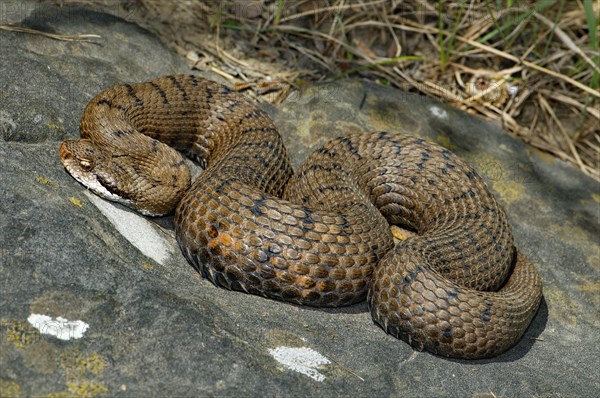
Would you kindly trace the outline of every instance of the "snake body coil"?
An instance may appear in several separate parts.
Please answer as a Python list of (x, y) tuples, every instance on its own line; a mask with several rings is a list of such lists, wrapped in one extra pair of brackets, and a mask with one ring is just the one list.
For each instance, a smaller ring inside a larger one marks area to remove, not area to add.
[[(480, 358), (498, 355), (514, 345), (521, 337), (536, 312), (541, 299), (541, 279), (532, 264), (516, 251), (507, 217), (476, 172), (447, 149), (415, 137), (384, 132), (355, 134), (333, 140), (312, 154), (294, 175), (281, 139), (270, 118), (249, 99), (218, 84), (193, 76), (171, 76), (144, 83), (116, 86), (97, 95), (86, 107), (81, 122), (81, 141), (65, 141), (60, 148), (61, 161), (72, 176), (103, 197), (121, 202), (149, 216), (164, 214), (175, 209), (176, 236), (183, 254), (203, 275), (219, 286), (303, 305), (320, 306), (343, 306), (367, 299), (373, 319), (389, 333), (417, 347), (442, 355), (463, 358)], [(190, 173), (176, 148), (207, 167), (190, 188)], [(399, 225), (416, 231), (418, 235), (395, 245), (388, 224)]]

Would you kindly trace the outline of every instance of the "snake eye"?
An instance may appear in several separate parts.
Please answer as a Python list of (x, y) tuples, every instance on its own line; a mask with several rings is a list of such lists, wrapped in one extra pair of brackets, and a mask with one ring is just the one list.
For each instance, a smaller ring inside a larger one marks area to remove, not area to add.
[(88, 172), (92, 170), (93, 168), (93, 164), (92, 160), (85, 158), (78, 158), (78, 161), (80, 166), (84, 171)]

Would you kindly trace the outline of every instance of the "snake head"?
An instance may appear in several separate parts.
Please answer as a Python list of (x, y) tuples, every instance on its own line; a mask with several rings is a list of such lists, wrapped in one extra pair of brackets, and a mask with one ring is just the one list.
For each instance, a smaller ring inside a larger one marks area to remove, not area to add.
[(118, 194), (115, 189), (117, 185), (115, 180), (103, 170), (109, 162), (109, 157), (101, 150), (95, 147), (91, 141), (87, 140), (70, 140), (62, 143), (59, 149), (59, 155), (61, 162), (69, 174), (79, 182), (99, 196), (112, 201), (118, 202), (131, 207), (132, 202), (122, 194)]
[(90, 139), (64, 141), (59, 148), (59, 155), (61, 162), (69, 174), (87, 188), (102, 198), (122, 204), (148, 216), (162, 216), (173, 212), (177, 204), (190, 185), (190, 173), (187, 167), (173, 167), (184, 163), (180, 154), (168, 147), (167, 155), (155, 160), (148, 160), (141, 162), (133, 155), (122, 153), (116, 148), (108, 148), (95, 145)]

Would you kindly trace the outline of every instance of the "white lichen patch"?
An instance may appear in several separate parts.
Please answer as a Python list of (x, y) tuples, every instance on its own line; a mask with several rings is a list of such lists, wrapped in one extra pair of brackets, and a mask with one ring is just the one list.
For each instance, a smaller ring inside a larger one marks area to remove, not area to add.
[(86, 194), (90, 200), (111, 222), (115, 227), (125, 238), (145, 255), (151, 258), (162, 266), (171, 255), (173, 243), (171, 244), (157, 232), (151, 222), (142, 216), (130, 211), (125, 210), (87, 191)]
[(306, 347), (288, 347), (282, 346), (272, 349), (268, 349), (273, 358), (289, 369), (306, 375), (317, 381), (321, 382), (325, 380), (325, 376), (319, 372), (319, 367), (330, 364), (331, 361), (313, 349)]
[(436, 117), (440, 119), (448, 119), (448, 113), (443, 109), (437, 106), (431, 106), (430, 109), (431, 114)]
[(72, 321), (61, 317), (53, 318), (49, 316), (41, 314), (31, 314), (26, 320), (42, 334), (51, 335), (61, 340), (69, 340), (82, 338), (84, 334), (89, 327), (89, 325), (83, 321), (77, 320)]

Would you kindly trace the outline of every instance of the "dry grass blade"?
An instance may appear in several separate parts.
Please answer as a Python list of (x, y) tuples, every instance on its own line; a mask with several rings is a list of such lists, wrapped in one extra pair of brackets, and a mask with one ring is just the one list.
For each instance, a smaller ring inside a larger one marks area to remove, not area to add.
[(596, 108), (592, 108), (588, 107), (584, 104), (576, 100), (561, 93), (551, 93), (546, 90), (540, 90), (540, 93), (546, 96), (551, 96), (554, 100), (562, 102), (570, 106), (572, 106), (578, 109), (586, 112), (593, 116), (600, 121), (600, 110)]
[(600, 67), (585, 54), (571, 39), (561, 28), (554, 23), (538, 13), (534, 12), (533, 15), (538, 19), (544, 23), (555, 32), (555, 33), (563, 42), (568, 48), (575, 52), (580, 56), (593, 68), (600, 73)]
[(380, 0), (372, 2), (367, 3), (351, 4), (339, 4), (334, 6), (328, 7), (321, 7), (323, 8), (316, 7), (311, 10), (296, 14), (280, 19), (280, 22), (283, 22), (300, 19), (308, 16), (317, 15), (335, 11), (338, 12), (354, 8), (359, 8), (369, 7), (385, 3), (390, 0)]
[(568, 145), (568, 146), (572, 153), (573, 157), (579, 166), (583, 169), (585, 167), (573, 143), (571, 138), (564, 128), (562, 124), (556, 115), (554, 111), (543, 96), (540, 96), (540, 101), (542, 105), (551, 116), (554, 121), (558, 127)]
[(9, 25), (0, 25), (0, 30), (11, 31), (39, 35), (43, 36), (57, 40), (68, 41), (72, 41), (87, 42), (94, 43), (94, 39), (100, 39), (101, 36), (93, 34), (64, 35), (51, 33), (29, 28), (15, 26)]
[(600, 98), (600, 92), (582, 84), (575, 80), (563, 74), (559, 73), (553, 71), (530, 62), (522, 60), (523, 64), (528, 67), (552, 76), (569, 83), (593, 96)]

